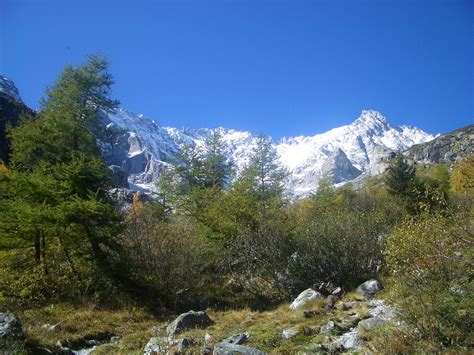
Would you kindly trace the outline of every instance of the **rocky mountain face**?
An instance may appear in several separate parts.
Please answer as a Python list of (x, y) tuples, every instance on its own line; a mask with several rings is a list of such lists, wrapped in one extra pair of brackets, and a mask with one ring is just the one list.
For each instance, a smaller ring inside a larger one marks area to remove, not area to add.
[(412, 161), (424, 164), (443, 163), (452, 163), (461, 160), (474, 153), (474, 125), (470, 125), (463, 128), (459, 129), (438, 137), (431, 141), (424, 143), (415, 145), (406, 151), (405, 155)]
[[(365, 110), (353, 123), (316, 135), (285, 138), (273, 144), (281, 165), (288, 170), (289, 176), (286, 187), (289, 195), (297, 198), (306, 196), (316, 190), (321, 179), (326, 176), (330, 176), (334, 184), (339, 184), (360, 179), (365, 176), (375, 175), (385, 171), (387, 160), (396, 152), (405, 151), (412, 146), (423, 147), (422, 143), (430, 142), (436, 137), (415, 127), (405, 126), (396, 127), (391, 125), (383, 115), (377, 111)], [(115, 185), (119, 187), (128, 187), (137, 191), (153, 191), (163, 171), (183, 145), (193, 143), (200, 147), (213, 130), (207, 128), (199, 129), (181, 129), (160, 126), (157, 122), (142, 115), (132, 113), (124, 109), (119, 109), (113, 113), (102, 113), (100, 119), (101, 124), (104, 128), (104, 134), (99, 141), (105, 161), (111, 168), (116, 178)], [(5, 125), (7, 121), (17, 125), (20, 112), (35, 113), (24, 105), (14, 84), (0, 75), (0, 126), (1, 158), (6, 160), (8, 156), (8, 146), (5, 136)], [(249, 132), (217, 127), (222, 135), (229, 157), (234, 161), (237, 173), (245, 167), (256, 144), (256, 136)], [(425, 153), (416, 153), (413, 159), (425, 159)], [(433, 142), (444, 142), (441, 137)]]
[[(408, 126), (394, 127), (389, 124), (386, 118), (377, 111), (362, 111), (362, 115), (351, 124), (337, 128), (325, 133), (312, 136), (302, 136), (283, 139), (273, 145), (279, 157), (280, 163), (290, 172), (287, 187), (290, 196), (305, 197), (316, 189), (320, 180), (325, 176), (330, 176), (335, 184), (347, 182), (364, 175), (375, 175), (385, 171), (387, 159), (395, 152), (403, 151), (415, 144), (431, 141), (435, 137), (416, 128)], [(110, 164), (119, 166), (127, 176), (131, 187), (135, 189), (153, 190), (163, 170), (183, 145), (192, 143), (201, 146), (211, 131), (210, 129), (180, 129), (159, 126), (154, 120), (121, 109), (112, 114), (104, 114), (101, 119), (107, 131), (107, 138), (102, 141), (102, 147), (106, 161)], [(228, 148), (228, 154), (234, 162), (238, 173), (244, 168), (255, 145), (256, 137), (248, 132), (222, 128), (218, 128)]]
[(34, 111), (32, 110), (23, 103), (19, 95), (18, 91), (13, 82), (0, 75), (0, 159), (6, 163), (9, 162), (10, 149), (8, 140), (6, 136), (6, 129), (7, 125), (15, 126), (19, 124), (21, 114), (35, 115)]

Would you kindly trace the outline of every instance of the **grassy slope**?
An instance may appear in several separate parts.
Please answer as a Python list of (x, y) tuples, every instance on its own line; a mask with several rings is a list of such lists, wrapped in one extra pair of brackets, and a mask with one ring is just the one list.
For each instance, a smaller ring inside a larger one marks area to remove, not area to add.
[[(186, 337), (194, 339), (195, 343), (193, 350), (200, 351), (203, 346), (205, 333), (211, 334), (215, 343), (236, 333), (247, 332), (252, 336), (247, 344), (268, 352), (280, 352), (304, 350), (323, 342), (336, 333), (324, 334), (319, 334), (319, 328), (330, 320), (339, 321), (348, 316), (351, 312), (356, 312), (363, 318), (369, 311), (362, 306), (350, 311), (342, 311), (342, 302), (361, 298), (353, 293), (345, 296), (336, 309), (328, 312), (324, 310), (325, 300), (319, 300), (293, 312), (288, 311), (288, 304), (283, 304), (273, 310), (261, 312), (246, 309), (218, 312), (211, 310), (206, 311), (215, 323), (205, 329), (194, 329), (180, 334), (178, 338)], [(152, 332), (152, 327), (158, 327), (162, 329), (158, 336), (164, 336), (166, 326), (170, 320), (160, 320), (148, 315), (145, 311), (133, 309), (109, 311), (105, 310), (98, 310), (91, 307), (73, 308), (69, 306), (52, 306), (42, 309), (27, 311), (19, 315), (30, 342), (46, 347), (52, 347), (60, 340), (66, 340), (77, 341), (84, 338), (95, 339), (102, 334), (122, 336), (119, 344), (106, 344), (99, 347), (94, 353), (99, 354), (113, 353), (122, 354), (142, 354), (144, 348), (150, 337), (155, 336)], [(302, 333), (288, 340), (282, 339), (281, 334), (282, 330), (290, 328), (298, 330)], [(304, 310), (315, 310), (321, 313), (308, 319), (303, 316)], [(47, 323), (51, 325), (60, 323), (55, 330), (49, 330), (43, 326)]]

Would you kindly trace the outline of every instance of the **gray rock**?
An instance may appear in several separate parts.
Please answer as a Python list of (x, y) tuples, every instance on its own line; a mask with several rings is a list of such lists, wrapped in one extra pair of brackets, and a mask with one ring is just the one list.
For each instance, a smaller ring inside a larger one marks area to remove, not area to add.
[(20, 338), (22, 335), (22, 326), (20, 320), (11, 313), (0, 313), (0, 339), (11, 339)]
[(289, 339), (299, 334), (300, 334), (300, 332), (296, 330), (292, 329), (284, 329), (282, 332), (282, 338), (287, 339)]
[(150, 355), (161, 354), (166, 353), (173, 344), (173, 340), (167, 337), (152, 337), (148, 342), (145, 347), (144, 350), (144, 355)]
[(129, 188), (128, 177), (127, 173), (123, 171), (120, 167), (120, 166), (115, 165), (111, 165), (107, 168), (112, 172), (112, 185), (113, 187), (124, 188), (128, 189)]
[(118, 344), (120, 342), (121, 338), (120, 336), (114, 336), (110, 338), (110, 343), (114, 344)]
[(370, 297), (374, 295), (384, 288), (382, 286), (377, 280), (372, 279), (365, 282), (357, 287), (356, 292), (357, 292), (362, 295), (368, 297)]
[(469, 125), (438, 137), (428, 142), (420, 144), (414, 145), (404, 153), (409, 160), (423, 164), (444, 163), (453, 163), (466, 158), (474, 153), (474, 125)]
[(338, 287), (334, 289), (331, 294), (335, 296), (340, 297), (343, 293), (343, 289), (340, 287)]
[(339, 148), (334, 152), (329, 155), (325, 161), (321, 169), (323, 176), (331, 176), (332, 180), (334, 184), (352, 180), (363, 173), (359, 169), (355, 168), (343, 150)]
[(222, 341), (227, 343), (240, 345), (244, 343), (250, 339), (250, 337), (249, 333), (241, 333), (232, 336)]
[(167, 333), (169, 336), (173, 336), (185, 330), (189, 329), (198, 328), (203, 328), (213, 323), (206, 313), (202, 311), (197, 312), (193, 311), (190, 311), (182, 314), (175, 319), (172, 323), (168, 325), (167, 329)]
[(327, 323), (321, 328), (320, 333), (323, 334), (328, 333), (334, 329), (335, 328), (335, 324), (334, 321), (330, 321)]
[(289, 308), (292, 312), (293, 311), (310, 302), (323, 298), (322, 294), (310, 288), (300, 293), (297, 298), (293, 301)]
[(337, 301), (337, 297), (333, 295), (329, 295), (327, 298), (327, 302), (324, 309), (328, 311), (333, 309), (334, 308)]
[(381, 318), (377, 317), (373, 317), (360, 321), (357, 328), (362, 329), (368, 331), (374, 328), (381, 326), (385, 324), (385, 321)]
[(24, 338), (21, 323), (19, 319), (12, 314), (8, 313), (0, 313), (0, 354), (12, 354), (17, 352), (22, 351), (24, 343)]
[(361, 320), (361, 318), (357, 315), (353, 315), (349, 317), (342, 320), (336, 324), (337, 328), (343, 331), (345, 331), (349, 330), (357, 325)]
[(236, 355), (240, 354), (245, 355), (261, 355), (266, 354), (266, 353), (259, 350), (258, 349), (246, 346), (222, 342), (215, 345), (213, 352), (213, 355)]
[(359, 343), (358, 337), (358, 333), (357, 329), (355, 329), (351, 331), (344, 334), (335, 341), (334, 344), (338, 345), (343, 350), (351, 350), (357, 347), (358, 347)]

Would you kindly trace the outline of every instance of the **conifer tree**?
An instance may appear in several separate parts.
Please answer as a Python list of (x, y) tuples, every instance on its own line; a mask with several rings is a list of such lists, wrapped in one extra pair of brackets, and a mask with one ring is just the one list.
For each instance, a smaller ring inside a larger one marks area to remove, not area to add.
[(35, 118), (29, 117), (24, 118), (21, 125), (9, 131), (12, 147), (10, 171), (0, 171), (0, 245), (13, 251), (31, 247), (36, 263), (48, 264), (48, 250), (63, 254), (70, 268), (79, 279), (77, 263), (93, 261), (98, 265), (105, 265), (107, 252), (116, 248), (114, 237), (118, 224), (118, 216), (106, 197), (106, 191), (109, 185), (109, 171), (103, 162), (96, 142), (98, 129), (98, 115), (100, 111), (111, 111), (118, 103), (109, 97), (112, 80), (107, 70), (107, 60), (92, 55), (86, 63), (76, 68), (67, 66), (53, 87), (47, 90), (46, 95), (41, 104), (41, 109)]

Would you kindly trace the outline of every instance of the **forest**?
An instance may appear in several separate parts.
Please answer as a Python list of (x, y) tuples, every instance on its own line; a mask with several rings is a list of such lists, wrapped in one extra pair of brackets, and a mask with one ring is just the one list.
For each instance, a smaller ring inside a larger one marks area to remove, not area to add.
[[(0, 164), (0, 311), (13, 313), (19, 317), (26, 333), (20, 343), (4, 341), (0, 346), (12, 353), (36, 353), (40, 348), (55, 352), (57, 336), (74, 337), (81, 327), (73, 322), (56, 335), (47, 335), (41, 327), (49, 319), (81, 317), (88, 310), (100, 318), (91, 327), (126, 337), (131, 331), (125, 324), (108, 326), (118, 315), (127, 314), (130, 321), (150, 325), (190, 310), (211, 310), (217, 314), (221, 312), (270, 312), (291, 301), (307, 288), (340, 288), (347, 295), (366, 280), (375, 279), (382, 283), (384, 300), (398, 310), (402, 327), (385, 327), (367, 337), (373, 350), (394, 352), (429, 351), (472, 351), (474, 346), (473, 311), (473, 236), (474, 156), (452, 164), (413, 164), (400, 155), (393, 158), (384, 174), (367, 178), (361, 188), (356, 189), (350, 184), (334, 187), (330, 176), (325, 178), (310, 197), (298, 200), (291, 199), (284, 190), (288, 172), (280, 166), (270, 138), (260, 135), (245, 170), (237, 173), (218, 130), (213, 130), (202, 146), (182, 144), (182, 149), (163, 172), (154, 199), (137, 192), (127, 213), (120, 212), (109, 193), (114, 181), (111, 171), (102, 160), (100, 143), (106, 133), (99, 123), (99, 113), (113, 111), (120, 103), (111, 97), (113, 81), (106, 58), (92, 56), (83, 64), (75, 67), (67, 65), (53, 86), (46, 90), (40, 108), (35, 115), (24, 115), (19, 126), (6, 128), (11, 149), (10, 162)], [(143, 351), (144, 336), (137, 336), (130, 348), (110, 347), (108, 352), (127, 353)], [(279, 344), (265, 342), (264, 351), (283, 351)]]

